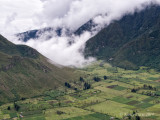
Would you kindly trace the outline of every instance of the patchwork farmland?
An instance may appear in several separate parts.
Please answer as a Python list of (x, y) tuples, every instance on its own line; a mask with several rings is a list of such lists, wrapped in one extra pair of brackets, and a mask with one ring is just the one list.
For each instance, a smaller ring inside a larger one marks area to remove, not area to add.
[(26, 99), (24, 98), (20, 101), (14, 101), (8, 104), (2, 104), (0, 108), (0, 119), (8, 120), (12, 119), (17, 120), (76, 120), (129, 120), (129, 119), (136, 120), (160, 120), (160, 73), (156, 70), (145, 67), (142, 67), (138, 70), (127, 70), (116, 67), (111, 66), (108, 64), (101, 61), (92, 64), (82, 69), (77, 69), (77, 72), (80, 72), (81, 74), (79, 81), (75, 81), (65, 84), (56, 90), (51, 90), (47, 91), (40, 96), (35, 96), (34, 98)]

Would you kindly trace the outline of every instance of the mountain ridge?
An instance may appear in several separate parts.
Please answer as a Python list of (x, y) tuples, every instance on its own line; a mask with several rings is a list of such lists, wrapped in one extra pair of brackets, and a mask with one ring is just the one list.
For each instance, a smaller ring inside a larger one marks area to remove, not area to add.
[(139, 69), (140, 66), (145, 66), (154, 68), (159, 69), (160, 65), (159, 60), (159, 56), (156, 55), (160, 52), (160, 51), (157, 45), (160, 45), (159, 41), (160, 37), (159, 35), (160, 17), (160, 7), (158, 6), (152, 6), (148, 7), (144, 10), (140, 12), (137, 12), (132, 15), (128, 15), (124, 16), (121, 20), (113, 22), (110, 25), (103, 29), (95, 36), (88, 41), (87, 40), (85, 51), (85, 56), (93, 56), (99, 59), (105, 60), (113, 65), (124, 68), (129, 69)]

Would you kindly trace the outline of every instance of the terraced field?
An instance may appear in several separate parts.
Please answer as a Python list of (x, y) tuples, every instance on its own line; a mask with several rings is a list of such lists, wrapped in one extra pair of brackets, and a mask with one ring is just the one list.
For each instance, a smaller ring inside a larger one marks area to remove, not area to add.
[[(141, 67), (140, 69), (136, 71), (121, 69), (122, 68), (113, 67), (106, 63), (99, 61), (85, 68), (76, 70), (82, 73), (82, 77), (79, 81), (75, 81), (66, 86), (62, 86), (55, 91), (51, 90), (46, 92), (41, 96), (29, 99), (22, 99), (22, 100), (0, 106), (0, 119), (29, 120), (111, 120), (126, 120), (130, 119), (135, 120), (160, 120), (160, 72), (145, 67)], [(87, 82), (87, 88), (85, 86)]]

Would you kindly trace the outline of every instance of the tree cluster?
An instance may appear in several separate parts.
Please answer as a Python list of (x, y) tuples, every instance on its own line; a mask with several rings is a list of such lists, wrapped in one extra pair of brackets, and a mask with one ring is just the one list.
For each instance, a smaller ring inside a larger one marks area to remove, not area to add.
[(90, 89), (91, 87), (91, 85), (90, 84), (85, 82), (84, 85), (84, 90)]
[(132, 91), (131, 92), (135, 93), (139, 90), (134, 88), (130, 90)]
[(65, 82), (65, 86), (69, 88), (71, 88), (71, 85), (67, 82)]
[(143, 87), (144, 89), (155, 90), (156, 92), (157, 88), (153, 87), (150, 85), (148, 85), (144, 84)]
[(14, 102), (14, 107), (16, 111), (19, 111), (20, 107), (19, 105)]
[(93, 80), (96, 82), (98, 82), (102, 80), (98, 77), (94, 77)]
[(107, 78), (107, 76), (104, 76), (104, 80), (108, 79)]
[(80, 77), (80, 81), (83, 82), (84, 82), (84, 78), (82, 77)]

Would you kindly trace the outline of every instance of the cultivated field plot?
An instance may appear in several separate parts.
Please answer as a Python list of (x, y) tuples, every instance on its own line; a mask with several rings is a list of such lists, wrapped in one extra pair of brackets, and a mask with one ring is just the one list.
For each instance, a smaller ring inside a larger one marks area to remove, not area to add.
[(100, 61), (82, 69), (78, 69), (77, 72), (83, 73), (79, 81), (74, 81), (70, 83), (66, 83), (55, 91), (53, 90), (47, 91), (38, 97), (27, 99), (23, 99), (16, 101), (12, 103), (6, 104), (0, 106), (0, 119), (9, 120), (9, 119), (20, 120), (111, 120), (130, 120), (128, 119), (137, 120), (160, 120), (160, 72), (142, 66), (139, 70), (135, 71), (130, 70), (126, 70), (119, 68), (110, 66), (110, 65)]

